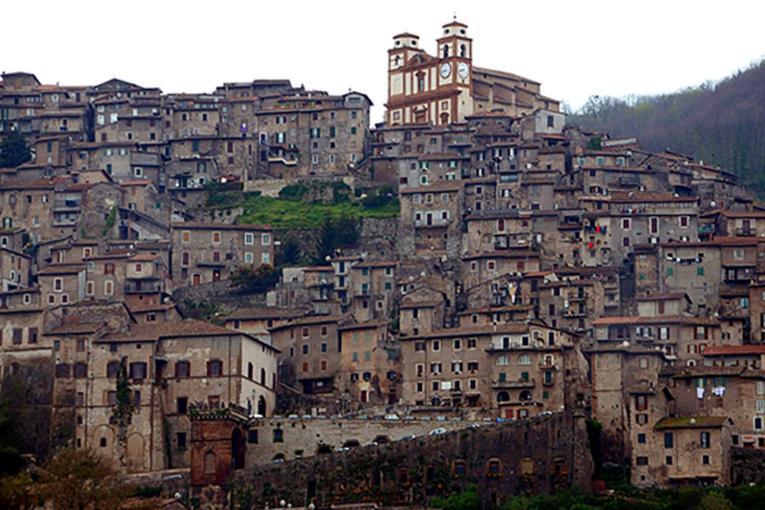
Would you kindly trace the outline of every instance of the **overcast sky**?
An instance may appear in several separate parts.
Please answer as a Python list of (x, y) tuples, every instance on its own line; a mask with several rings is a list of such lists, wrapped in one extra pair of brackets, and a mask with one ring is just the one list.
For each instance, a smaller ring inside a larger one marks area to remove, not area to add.
[(765, 56), (765, 3), (758, 0), (695, 1), (663, 0), (622, 1), (444, 0), (438, 1), (392, 0), (249, 1), (89, 0), (3, 0), (0, 15), (3, 19), (0, 70), (7, 72), (22, 70), (34, 72), (42, 82), (76, 85), (95, 84), (115, 76), (146, 86), (158, 86), (166, 92), (208, 92), (224, 81), (246, 81), (258, 78), (290, 78), (294, 83), (339, 94), (351, 88), (367, 93), (376, 104), (372, 120), (380, 120), (386, 92), (386, 53), (393, 35), (407, 30), (421, 36), (421, 46), (433, 54), (440, 27), (455, 15), (469, 26), (468, 33), (474, 40), (474, 64), (517, 73), (542, 83), (544, 94), (566, 101), (576, 109), (591, 95), (651, 94), (670, 91), (724, 77)]

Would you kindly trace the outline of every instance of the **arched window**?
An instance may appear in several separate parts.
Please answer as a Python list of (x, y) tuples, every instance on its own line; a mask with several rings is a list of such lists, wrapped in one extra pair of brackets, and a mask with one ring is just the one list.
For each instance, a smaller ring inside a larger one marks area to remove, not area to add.
[(502, 476), (502, 465), (500, 459), (491, 459), (487, 462), (486, 475), (488, 476), (497, 477)]
[(443, 58), (448, 58), (449, 56), (449, 46), (445, 44), (443, 47), (442, 51), (443, 55)]
[(504, 355), (502, 355), (497, 358), (497, 365), (500, 366), (507, 366), (509, 363), (508, 357)]
[(266, 416), (266, 402), (265, 397), (261, 395), (258, 400), (257, 409), (257, 414), (264, 417)]
[(247, 374), (247, 378), (251, 380), (253, 379), (254, 375), (254, 367), (252, 363), (250, 362), (248, 363)]
[(460, 47), (460, 57), (467, 57), (467, 49), (465, 44), (461, 44)]
[(261, 369), (260, 378), (260, 383), (264, 386), (266, 386), (266, 372), (264, 368)]
[(507, 402), (510, 400), (509, 393), (506, 391), (500, 391), (497, 395), (497, 402)]
[(528, 401), (532, 400), (532, 395), (531, 391), (527, 390), (522, 390), (524, 391), (521, 391), (519, 396), (519, 400), (524, 401)]
[(519, 356), (519, 365), (531, 365), (531, 357), (527, 354), (523, 354)]

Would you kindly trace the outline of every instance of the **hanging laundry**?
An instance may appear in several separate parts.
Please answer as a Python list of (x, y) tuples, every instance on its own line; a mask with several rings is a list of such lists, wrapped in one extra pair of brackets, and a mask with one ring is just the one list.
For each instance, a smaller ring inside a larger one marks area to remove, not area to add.
[(701, 387), (697, 387), (696, 390), (698, 400), (699, 399), (703, 399), (704, 397), (704, 392), (705, 388)]

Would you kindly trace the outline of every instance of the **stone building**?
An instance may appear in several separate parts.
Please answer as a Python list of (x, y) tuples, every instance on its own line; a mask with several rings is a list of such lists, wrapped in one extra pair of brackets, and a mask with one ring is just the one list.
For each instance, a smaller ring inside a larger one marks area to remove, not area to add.
[[(206, 402), (214, 405), (231, 403), (242, 407), (251, 415), (270, 416), (275, 406), (276, 349), (252, 336), (198, 321), (169, 321), (157, 324), (130, 324), (126, 330), (115, 330), (103, 322), (84, 322), (71, 320), (45, 332), (52, 341), (56, 362), (55, 399), (54, 412), (63, 425), (72, 419), (76, 447), (90, 447), (110, 459), (116, 466), (129, 472), (142, 472), (189, 465), (190, 429), (188, 410), (191, 403)], [(117, 382), (121, 369), (125, 371), (129, 394), (129, 415), (125, 420), (116, 415), (120, 398)]]
[(172, 255), (171, 275), (176, 286), (195, 285), (226, 279), (238, 268), (248, 266), (270, 265), (274, 263), (273, 234), (271, 227), (256, 225), (207, 224), (190, 222), (172, 224), (172, 241), (174, 249)]

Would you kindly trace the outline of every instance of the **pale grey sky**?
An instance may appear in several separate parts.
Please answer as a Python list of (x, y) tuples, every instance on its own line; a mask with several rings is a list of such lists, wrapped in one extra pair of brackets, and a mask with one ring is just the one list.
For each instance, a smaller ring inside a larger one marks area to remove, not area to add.
[(380, 120), (386, 93), (386, 53), (393, 35), (406, 30), (420, 35), (422, 46), (432, 53), (441, 27), (456, 13), (474, 40), (474, 64), (514, 72), (543, 83), (543, 92), (578, 107), (592, 94), (606, 95), (645, 94), (666, 92), (724, 77), (765, 56), (763, 29), (765, 3), (759, 1), (655, 0), (630, 1), (518, 0), (421, 1), (409, 0), (352, 1), (170, 0), (42, 0), (6, 1), (2, 4), (3, 40), (0, 46), (0, 71), (33, 71), (42, 82), (77, 85), (97, 83), (116, 76), (146, 86), (158, 86), (166, 92), (208, 92), (224, 81), (244, 81), (259, 78), (289, 78), (295, 83), (339, 94), (352, 88), (369, 94), (375, 103), (373, 121)]

